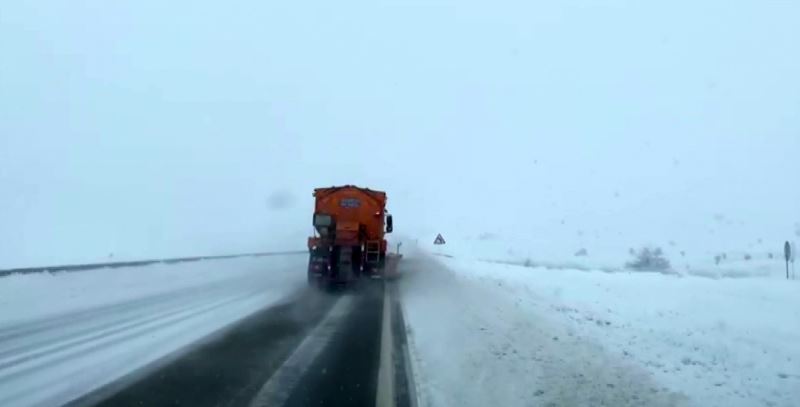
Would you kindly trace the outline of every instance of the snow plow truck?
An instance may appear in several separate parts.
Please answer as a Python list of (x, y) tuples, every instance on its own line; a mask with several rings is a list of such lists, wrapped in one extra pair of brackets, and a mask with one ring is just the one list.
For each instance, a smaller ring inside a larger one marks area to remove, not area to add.
[(400, 255), (387, 254), (387, 242), (384, 234), (393, 232), (393, 218), (386, 210), (387, 197), (385, 192), (349, 185), (329, 188), (318, 188), (314, 190), (315, 206), (313, 217), (314, 235), (308, 239), (309, 258), (308, 273), (308, 283), (313, 286), (323, 286), (337, 284), (348, 284), (364, 278), (380, 279), (388, 275), (393, 275)]

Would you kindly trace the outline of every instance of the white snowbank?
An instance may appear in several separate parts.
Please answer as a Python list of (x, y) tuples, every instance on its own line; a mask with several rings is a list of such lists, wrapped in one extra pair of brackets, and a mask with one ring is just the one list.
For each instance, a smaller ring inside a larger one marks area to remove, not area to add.
[(189, 344), (293, 293), (305, 285), (305, 256), (286, 256), (225, 260), (65, 273), (20, 275), (0, 278), (0, 369), (0, 405), (29, 406), (62, 403), (107, 383)]
[(536, 269), (460, 259), (412, 255), (404, 266), (407, 274), (401, 285), (418, 384), (424, 402), (429, 405), (599, 405), (794, 406), (800, 403), (800, 283), (758, 278), (716, 280), (698, 277), (680, 277), (649, 273), (609, 273), (594, 271)]
[[(736, 248), (714, 249), (711, 242), (705, 247), (687, 249), (680, 245), (672, 245), (668, 242), (659, 244), (646, 242), (624, 243), (611, 239), (607, 241), (602, 239), (584, 244), (576, 243), (568, 247), (564, 242), (553, 241), (552, 237), (543, 241), (531, 241), (530, 237), (507, 235), (493, 235), (480, 237), (455, 235), (447, 239), (447, 245), (437, 247), (429, 242), (418, 242), (417, 246), (432, 253), (462, 258), (511, 262), (520, 264), (527, 263), (555, 269), (576, 269), (625, 270), (625, 264), (633, 259), (629, 249), (637, 250), (644, 246), (661, 248), (665, 258), (671, 263), (671, 272), (686, 275), (692, 275), (717, 278), (766, 277), (785, 280), (785, 265), (782, 240), (771, 246), (765, 243), (746, 249)], [(576, 255), (580, 249), (586, 250), (585, 255)], [(716, 256), (724, 256), (717, 263)]]

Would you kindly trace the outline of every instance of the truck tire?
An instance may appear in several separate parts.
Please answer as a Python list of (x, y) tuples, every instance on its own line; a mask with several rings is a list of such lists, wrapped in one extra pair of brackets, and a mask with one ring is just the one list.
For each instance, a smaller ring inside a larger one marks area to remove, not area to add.
[(308, 280), (308, 286), (313, 288), (317, 288), (317, 289), (321, 288), (321, 278), (310, 273), (308, 273), (307, 282)]

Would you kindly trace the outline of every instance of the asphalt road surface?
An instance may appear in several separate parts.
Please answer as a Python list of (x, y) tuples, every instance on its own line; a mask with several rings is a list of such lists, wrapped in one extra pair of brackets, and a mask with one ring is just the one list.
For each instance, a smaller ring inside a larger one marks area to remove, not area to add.
[(387, 321), (391, 335), (392, 356), (388, 362), (392, 364), (392, 405), (404, 406), (411, 405), (412, 396), (408, 386), (406, 367), (402, 355), (405, 342), (405, 330), (399, 306), (383, 297), (395, 291), (390, 283), (370, 282), (359, 287), (328, 292), (306, 289), (286, 302), (260, 311), (242, 321), (195, 344), (69, 403), (70, 406), (335, 406), (376, 406), (383, 339), (384, 304), (390, 304), (393, 311), (391, 321)]

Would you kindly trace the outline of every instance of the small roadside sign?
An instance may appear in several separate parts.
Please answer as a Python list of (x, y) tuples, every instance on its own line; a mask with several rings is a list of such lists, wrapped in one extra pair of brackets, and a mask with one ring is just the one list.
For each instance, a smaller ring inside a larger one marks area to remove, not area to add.
[(444, 239), (441, 234), (437, 234), (437, 236), (434, 242), (435, 245), (443, 245), (446, 243)]

